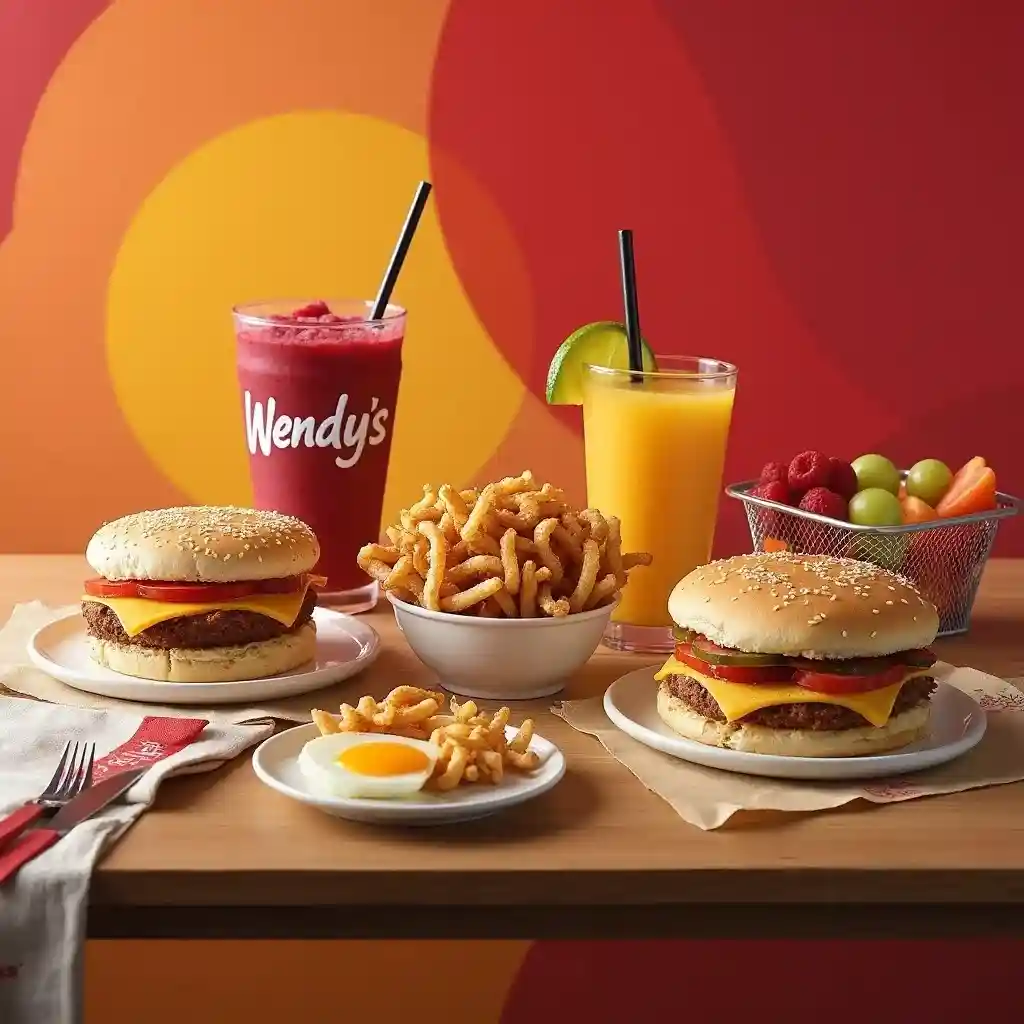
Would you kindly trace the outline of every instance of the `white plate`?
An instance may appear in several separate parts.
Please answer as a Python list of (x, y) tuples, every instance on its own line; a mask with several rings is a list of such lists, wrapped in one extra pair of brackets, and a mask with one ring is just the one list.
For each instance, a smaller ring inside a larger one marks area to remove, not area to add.
[(312, 614), (317, 627), (317, 660), (290, 673), (252, 680), (210, 683), (176, 683), (141, 679), (109, 670), (91, 660), (88, 653), (85, 622), (80, 614), (72, 613), (39, 629), (28, 642), (28, 654), (35, 667), (74, 688), (90, 693), (121, 699), (166, 704), (221, 704), (257, 701), (298, 695), (341, 681), (369, 666), (376, 658), (380, 649), (380, 639), (372, 627), (350, 615), (318, 607)]
[(637, 670), (619, 679), (609, 687), (604, 696), (604, 711), (616, 726), (641, 743), (681, 759), (705, 766), (738, 773), (779, 778), (826, 780), (869, 778), (914, 772), (948, 762), (970, 750), (982, 740), (986, 726), (986, 714), (973, 698), (955, 687), (939, 682), (931, 700), (932, 710), (929, 736), (894, 753), (862, 757), (830, 758), (793, 757), (728, 750), (699, 743), (676, 734), (658, 716), (656, 706), (658, 684), (653, 678), (659, 665)]
[[(446, 793), (423, 791), (405, 799), (395, 800), (343, 798), (321, 794), (313, 790), (299, 769), (297, 758), (304, 744), (321, 734), (314, 723), (286, 730), (265, 740), (253, 753), (253, 767), (260, 780), (283, 795), (312, 806), (334, 816), (367, 823), (407, 825), (438, 825), (474, 820), (536, 797), (554, 787), (565, 774), (565, 760), (560, 750), (549, 741), (535, 734), (529, 747), (542, 759), (539, 768), (530, 773), (507, 771), (500, 785), (466, 784)], [(510, 726), (505, 732), (511, 740), (517, 730)]]

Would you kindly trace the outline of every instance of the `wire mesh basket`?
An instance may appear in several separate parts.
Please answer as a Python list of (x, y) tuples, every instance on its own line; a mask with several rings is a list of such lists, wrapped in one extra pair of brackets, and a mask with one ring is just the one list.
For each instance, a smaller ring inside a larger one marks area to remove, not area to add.
[(1020, 502), (1012, 496), (998, 491), (996, 508), (984, 513), (895, 527), (865, 527), (842, 522), (750, 495), (759, 482), (754, 480), (728, 486), (725, 493), (743, 503), (754, 547), (756, 552), (787, 549), (797, 553), (813, 553), (854, 558), (884, 567), (909, 578), (936, 607), (940, 618), (939, 637), (966, 632), (983, 570), (992, 549), (1000, 521), (1017, 513)]

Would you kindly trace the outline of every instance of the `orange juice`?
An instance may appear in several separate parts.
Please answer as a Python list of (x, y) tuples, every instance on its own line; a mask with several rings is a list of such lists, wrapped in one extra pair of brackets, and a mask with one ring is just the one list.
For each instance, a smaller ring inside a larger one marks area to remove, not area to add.
[(665, 602), (679, 578), (710, 559), (737, 373), (730, 364), (688, 357), (660, 357), (658, 371), (633, 375), (628, 371), (589, 366), (584, 370), (583, 403), (588, 504), (621, 519), (623, 550), (651, 552), (653, 565), (632, 572), (612, 621), (633, 627), (653, 627), (644, 644), (612, 644), (629, 648), (659, 650), (671, 647), (670, 619)]

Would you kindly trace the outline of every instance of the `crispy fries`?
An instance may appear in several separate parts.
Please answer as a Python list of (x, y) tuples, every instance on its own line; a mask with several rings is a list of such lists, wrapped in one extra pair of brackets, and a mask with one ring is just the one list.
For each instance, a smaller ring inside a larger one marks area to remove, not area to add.
[(614, 603), (633, 569), (651, 564), (650, 553), (622, 551), (620, 520), (592, 508), (574, 509), (559, 488), (537, 481), (529, 470), (477, 488), (459, 489), (450, 484), (424, 485), (421, 497), (399, 514), (399, 521), (385, 530), (388, 544), (366, 544), (358, 553), (357, 564), (395, 598), (436, 611), (496, 618), (564, 617)]
[(441, 750), (428, 787), (444, 792), (452, 790), (462, 783), (500, 784), (507, 769), (528, 772), (540, 766), (539, 754), (529, 748), (534, 734), (534, 722), (530, 719), (524, 720), (510, 740), (507, 735), (511, 713), (507, 706), (491, 714), (484, 712), (471, 700), (460, 704), (453, 696), (449, 703), (449, 713), (442, 713), (444, 694), (412, 686), (398, 686), (379, 703), (371, 696), (362, 696), (356, 705), (342, 704), (337, 715), (318, 709), (312, 711), (311, 716), (321, 735), (351, 732), (389, 734), (430, 742)]

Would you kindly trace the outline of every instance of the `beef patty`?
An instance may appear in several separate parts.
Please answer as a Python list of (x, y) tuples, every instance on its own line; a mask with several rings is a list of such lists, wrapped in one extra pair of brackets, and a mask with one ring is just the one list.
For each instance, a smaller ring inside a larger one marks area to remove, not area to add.
[[(775, 729), (842, 730), (863, 727), (869, 723), (858, 713), (837, 705), (810, 702), (782, 704), (754, 711), (743, 718), (743, 722)], [(671, 675), (661, 682), (671, 694), (683, 701), (689, 708), (708, 719), (725, 723), (726, 717), (712, 695), (696, 680), (684, 675)], [(931, 677), (917, 677), (904, 684), (896, 698), (892, 712), (893, 716), (929, 699), (936, 685)]]
[(243, 611), (215, 611), (163, 621), (131, 637), (126, 634), (116, 614), (107, 606), (91, 601), (82, 601), (82, 611), (90, 634), (100, 639), (122, 644), (132, 644), (156, 648), (204, 648), (242, 645), (270, 640), (297, 630), (310, 619), (317, 600), (315, 589), (309, 587), (297, 619), (291, 627), (258, 613)]

